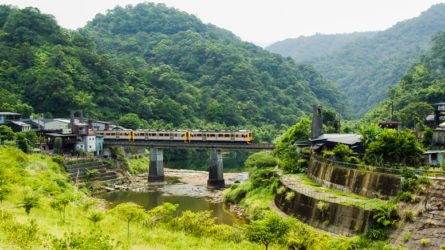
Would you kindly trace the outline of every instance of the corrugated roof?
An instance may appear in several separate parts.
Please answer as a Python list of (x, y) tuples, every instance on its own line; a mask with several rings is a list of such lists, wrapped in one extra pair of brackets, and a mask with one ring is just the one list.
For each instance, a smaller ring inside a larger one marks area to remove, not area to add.
[(337, 143), (340, 143), (348, 145), (352, 145), (358, 143), (362, 142), (361, 141), (362, 136), (357, 134), (324, 134), (314, 139), (311, 139), (311, 141), (325, 141)]

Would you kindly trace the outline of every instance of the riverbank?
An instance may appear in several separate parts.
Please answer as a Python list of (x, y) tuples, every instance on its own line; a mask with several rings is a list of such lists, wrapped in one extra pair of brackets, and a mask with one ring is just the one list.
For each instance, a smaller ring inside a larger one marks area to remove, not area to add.
[[(219, 203), (223, 202), (223, 189), (211, 189), (207, 187), (208, 172), (206, 171), (179, 169), (174, 169), (164, 168), (165, 182), (163, 183), (148, 183), (148, 173), (145, 173), (130, 177), (128, 182), (121, 184), (117, 184), (111, 187), (106, 188), (107, 191), (125, 191), (140, 192), (159, 191), (171, 195), (178, 195), (195, 197), (200, 198), (205, 198), (212, 203)], [(242, 183), (248, 179), (248, 172), (242, 172), (240, 173), (224, 173), (224, 178), (227, 186), (236, 183)], [(162, 185), (164, 184), (171, 184), (169, 185)]]

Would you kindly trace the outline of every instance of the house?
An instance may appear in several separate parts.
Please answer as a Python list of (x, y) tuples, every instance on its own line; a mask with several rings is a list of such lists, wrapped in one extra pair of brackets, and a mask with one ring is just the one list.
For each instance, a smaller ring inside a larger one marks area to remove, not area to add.
[(314, 105), (313, 108), (313, 115), (311, 132), (311, 136), (309, 141), (304, 141), (295, 143), (298, 147), (309, 146), (313, 152), (320, 154), (326, 150), (331, 150), (338, 144), (342, 144), (346, 145), (350, 148), (357, 153), (364, 153), (364, 148), (361, 141), (362, 136), (357, 134), (324, 134), (323, 124), (322, 107), (320, 106), (318, 107)]
[(77, 136), (73, 134), (50, 133), (49, 133), (46, 133), (45, 135), (48, 146), (48, 149), (54, 149), (57, 137), (62, 139), (62, 151), (65, 153), (69, 153), (73, 152), (74, 149), (77, 141)]
[(437, 127), (437, 128), (433, 130), (432, 146), (434, 147), (438, 147), (445, 146), (445, 127)]
[(19, 120), (21, 116), (21, 114), (20, 113), (6, 112), (0, 112), (0, 125), (4, 125), (9, 121), (15, 120)]
[(52, 131), (57, 130), (69, 129), (69, 125), (70, 121), (67, 119), (60, 118), (57, 118), (53, 119), (42, 119), (44, 126), (43, 130), (48, 130)]
[(86, 152), (96, 152), (96, 136), (81, 136), (83, 137), (78, 137), (78, 139), (75, 146), (76, 149), (80, 149), (79, 148), (85, 151)]
[(28, 118), (30, 119), (20, 119), (20, 121), (30, 125), (32, 130), (37, 130), (35, 131), (43, 130), (44, 128), (44, 124), (43, 120), (39, 119), (35, 119), (32, 117)]
[(108, 122), (101, 121), (97, 121), (89, 120), (88, 122), (90, 130), (95, 130), (108, 131), (110, 128), (110, 123)]
[(31, 125), (25, 123), (21, 121), (9, 121), (5, 124), (9, 127), (15, 132), (19, 132), (31, 130)]
[(444, 160), (445, 150), (429, 150), (425, 152), (424, 153), (424, 154), (429, 165), (433, 167), (438, 167), (443, 166), (444, 162)]

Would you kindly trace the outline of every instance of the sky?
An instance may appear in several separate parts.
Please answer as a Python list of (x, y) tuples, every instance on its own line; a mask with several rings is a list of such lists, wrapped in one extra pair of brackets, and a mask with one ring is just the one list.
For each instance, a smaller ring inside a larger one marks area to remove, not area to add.
[[(401, 21), (418, 16), (434, 4), (444, 2), (445, 0), (272, 0), (162, 0), (158, 1), (154, 0), (150, 2), (164, 3), (168, 6), (187, 12), (196, 16), (205, 23), (211, 23), (232, 32), (243, 40), (254, 43), (260, 46), (265, 46), (277, 41), (320, 33), (325, 34), (348, 33), (358, 31), (376, 31), (386, 29)], [(39, 8), (41, 12), (53, 15), (62, 27), (70, 29), (76, 29), (82, 27), (98, 13), (104, 13), (117, 5), (124, 6), (131, 4), (136, 5), (144, 0), (23, 0), (0, 0), (0, 4), (8, 4), (22, 8), (30, 6)]]

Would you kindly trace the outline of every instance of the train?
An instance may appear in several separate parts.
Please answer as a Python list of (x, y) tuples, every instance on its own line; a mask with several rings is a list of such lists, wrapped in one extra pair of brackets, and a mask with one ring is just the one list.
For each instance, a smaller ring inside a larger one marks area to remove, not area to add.
[(252, 131), (248, 130), (228, 131), (204, 130), (160, 130), (138, 129), (136, 130), (119, 130), (99, 131), (95, 131), (96, 135), (101, 136), (105, 139), (126, 140), (134, 141), (137, 140), (177, 141), (182, 141), (186, 143), (197, 142), (221, 142), (244, 143), (251, 144), (253, 141)]

